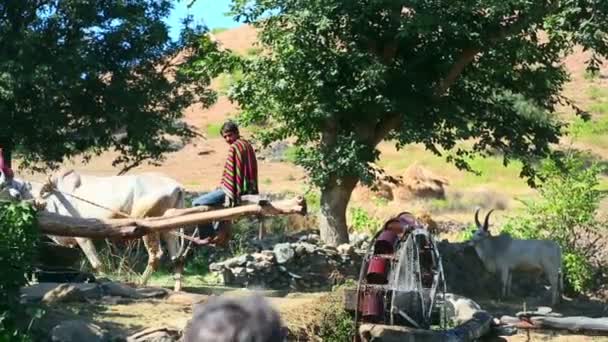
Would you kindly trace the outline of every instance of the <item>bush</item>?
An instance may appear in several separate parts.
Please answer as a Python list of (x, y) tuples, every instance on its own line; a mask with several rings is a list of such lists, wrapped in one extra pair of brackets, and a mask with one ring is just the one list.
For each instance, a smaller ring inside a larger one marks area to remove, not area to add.
[(353, 317), (344, 309), (343, 304), (340, 298), (341, 291), (337, 291), (328, 296), (328, 297), (321, 309), (322, 313), (322, 318), (320, 321), (318, 334), (316, 334), (319, 340), (327, 342), (338, 342), (351, 341), (355, 333), (355, 325)]
[(598, 164), (586, 166), (583, 159), (572, 153), (563, 155), (544, 161), (540, 166), (538, 175), (540, 180), (538, 190), (541, 197), (537, 200), (524, 202), (525, 207), (523, 215), (509, 218), (502, 231), (519, 238), (530, 239), (549, 239), (558, 242), (562, 249), (562, 256), (565, 285), (568, 292), (579, 293), (590, 290), (593, 275), (591, 271), (601, 266), (598, 261), (593, 258), (601, 249), (597, 244), (597, 239), (605, 228), (605, 222), (600, 221), (596, 215), (599, 204), (604, 196), (598, 189), (599, 179), (602, 169)]
[(37, 249), (38, 233), (36, 223), (36, 214), (34, 208), (27, 204), (0, 203), (0, 268), (2, 272), (0, 279), (0, 340), (27, 340), (17, 330), (16, 325), (17, 315), (21, 314), (20, 310), (21, 306), (18, 301), (20, 288), (27, 283), (26, 275), (30, 272)]
[(349, 209), (350, 222), (350, 226), (353, 231), (364, 232), (372, 232), (378, 230), (382, 224), (381, 220), (371, 215), (366, 211), (362, 208), (358, 207), (353, 207)]

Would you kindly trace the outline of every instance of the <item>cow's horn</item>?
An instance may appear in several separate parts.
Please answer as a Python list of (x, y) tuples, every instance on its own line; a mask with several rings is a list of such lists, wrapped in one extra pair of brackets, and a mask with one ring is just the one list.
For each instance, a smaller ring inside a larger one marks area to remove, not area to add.
[(488, 230), (489, 226), (489, 218), (491, 214), (494, 210), (495, 209), (491, 209), (486, 215), (486, 216), (484, 220), (483, 230), (486, 231)]
[(480, 209), (481, 208), (477, 208), (477, 210), (475, 212), (475, 222), (478, 229), (481, 228), (481, 224), (479, 220), (478, 216)]

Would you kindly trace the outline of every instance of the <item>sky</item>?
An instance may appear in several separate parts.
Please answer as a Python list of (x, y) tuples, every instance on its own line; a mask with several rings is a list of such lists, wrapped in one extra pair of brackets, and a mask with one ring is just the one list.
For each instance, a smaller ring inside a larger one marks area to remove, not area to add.
[(174, 8), (167, 22), (170, 27), (170, 34), (173, 39), (177, 39), (179, 32), (179, 28), (181, 20), (188, 15), (192, 15), (194, 19), (194, 24), (205, 24), (209, 29), (220, 28), (233, 28), (242, 24), (234, 21), (232, 17), (226, 15), (230, 8), (231, 0), (196, 0), (194, 4), (190, 9), (186, 6), (193, 0), (175, 0)]

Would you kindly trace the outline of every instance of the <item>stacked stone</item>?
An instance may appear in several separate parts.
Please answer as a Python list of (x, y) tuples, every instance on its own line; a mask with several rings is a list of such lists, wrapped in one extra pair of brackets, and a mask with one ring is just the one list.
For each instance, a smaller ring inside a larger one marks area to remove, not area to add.
[(352, 244), (345, 244), (335, 247), (321, 244), (318, 234), (308, 234), (299, 237), (296, 242), (286, 242), (275, 244), (273, 248), (243, 255), (210, 265), (210, 270), (221, 274), (225, 285), (264, 289), (290, 289), (302, 291), (324, 290), (347, 279), (357, 279), (361, 260), (369, 243), (369, 236), (364, 234), (351, 236)]

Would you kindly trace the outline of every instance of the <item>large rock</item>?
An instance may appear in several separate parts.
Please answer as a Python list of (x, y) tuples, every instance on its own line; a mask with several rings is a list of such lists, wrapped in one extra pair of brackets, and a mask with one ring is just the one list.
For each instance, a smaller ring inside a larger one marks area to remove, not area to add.
[(137, 292), (137, 290), (131, 287), (124, 284), (112, 282), (106, 282), (101, 284), (101, 286), (105, 294), (109, 296), (114, 296), (127, 298), (138, 299), (143, 297)]
[(44, 294), (41, 302), (48, 305), (56, 303), (77, 302), (82, 302), (86, 301), (85, 295), (79, 290), (76, 286), (68, 284), (62, 284)]
[[(103, 295), (99, 285), (95, 283), (71, 283), (67, 284), (55, 283), (41, 283), (21, 288), (21, 297), (20, 299), (22, 303), (37, 303), (41, 301), (47, 293), (57, 290), (55, 293), (63, 292), (67, 290), (66, 286), (70, 286), (78, 290), (84, 298), (91, 299), (99, 299)], [(57, 288), (61, 287), (61, 289)]]
[(172, 327), (164, 327), (162, 328), (154, 328), (146, 329), (131, 336), (127, 338), (127, 342), (175, 342), (180, 340), (181, 336), (180, 330)]
[(286, 263), (292, 259), (295, 255), (295, 253), (293, 249), (290, 245), (289, 243), (283, 243), (275, 245), (273, 250), (277, 261), (280, 265)]
[(94, 324), (85, 322), (81, 320), (72, 320), (63, 322), (54, 327), (51, 332), (51, 341), (56, 342), (106, 342), (111, 340), (109, 335), (105, 330)]

